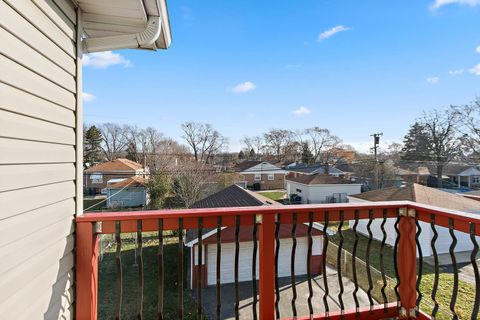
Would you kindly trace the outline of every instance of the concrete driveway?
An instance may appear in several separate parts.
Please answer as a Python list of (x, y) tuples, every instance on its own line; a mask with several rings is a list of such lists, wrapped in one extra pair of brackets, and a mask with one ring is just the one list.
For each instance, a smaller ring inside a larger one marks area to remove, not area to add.
[[(293, 317), (291, 304), (292, 294), (291, 281), (289, 277), (279, 279), (280, 291), (280, 297), (279, 308), (281, 317)], [(240, 319), (252, 319), (252, 309), (253, 299), (251, 282), (239, 282), (240, 300)], [(296, 279), (296, 286), (297, 294), (296, 307), (298, 316), (308, 315), (309, 312), (307, 300), (309, 295), (308, 284), (306, 276), (298, 276)], [(233, 284), (226, 284), (221, 287), (222, 293), (222, 319), (234, 319), (235, 290)], [(329, 291), (328, 304), (331, 311), (341, 310), (338, 300), (339, 287), (338, 286), (338, 277), (336, 271), (332, 269), (327, 269), (327, 275)], [(312, 303), (315, 314), (324, 313), (324, 308), (323, 299), (324, 293), (323, 276), (312, 277), (313, 296)], [(215, 319), (216, 315), (216, 286), (210, 286), (203, 290), (203, 308), (210, 319)], [(345, 309), (350, 309), (355, 308), (352, 293), (354, 289), (354, 283), (347, 278), (343, 277), (344, 291), (343, 298)], [(367, 294), (359, 288), (358, 295), (360, 306), (365, 306), (369, 305)]]

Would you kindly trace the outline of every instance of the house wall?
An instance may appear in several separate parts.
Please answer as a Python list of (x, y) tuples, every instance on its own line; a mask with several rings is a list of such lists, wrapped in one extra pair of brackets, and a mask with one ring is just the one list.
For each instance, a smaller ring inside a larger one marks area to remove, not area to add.
[(111, 188), (113, 189), (108, 189), (107, 194), (107, 207), (137, 207), (146, 205), (146, 191), (144, 187), (131, 187), (133, 188), (119, 189)]
[[(85, 173), (85, 185), (87, 189), (94, 189), (95, 194), (97, 194), (101, 193), (101, 190), (106, 188), (107, 186), (107, 182), (112, 179), (116, 179), (129, 178), (136, 175), (137, 174), (133, 171), (129, 172), (116, 172), (114, 173), (110, 172), (104, 173), (106, 172), (91, 172)], [(96, 174), (101, 174), (102, 176), (102, 180), (100, 183), (96, 183), (92, 182), (91, 177), (94, 175), (98, 175)]]
[(0, 97), (0, 313), (2, 319), (44, 319), (73, 318), (74, 290), (74, 214), (82, 211), (81, 202), (82, 181), (81, 168), (82, 133), (81, 104), (81, 67), (77, 58), (77, 13), (69, 0), (1, 0), (0, 5)]
[(296, 182), (287, 180), (287, 191), (289, 198), (291, 194), (297, 194), (302, 198), (301, 202), (305, 204), (310, 203), (324, 203), (327, 201), (327, 197), (331, 196), (336, 193), (345, 193), (348, 195), (357, 194), (361, 192), (361, 184), (339, 184), (309, 185), (303, 184)]
[[(283, 173), (279, 174), (279, 173), (274, 174), (274, 180), (268, 180), (268, 174), (266, 173), (261, 173), (261, 180), (260, 182), (261, 190), (265, 190), (284, 189), (285, 187), (285, 174)], [(254, 184), (255, 183), (260, 181), (255, 181), (255, 175), (254, 173), (250, 174), (251, 173), (247, 174), (243, 174), (244, 177), (247, 182), (247, 186), (253, 186)]]

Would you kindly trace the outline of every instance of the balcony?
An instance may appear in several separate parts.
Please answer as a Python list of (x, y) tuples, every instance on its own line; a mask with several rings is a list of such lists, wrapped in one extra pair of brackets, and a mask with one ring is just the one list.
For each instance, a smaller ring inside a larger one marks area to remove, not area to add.
[[(277, 207), (255, 207), (146, 211), (142, 212), (92, 213), (77, 217), (76, 267), (77, 319), (97, 319), (99, 306), (98, 284), (99, 274), (99, 236), (108, 234), (113, 240), (115, 261), (113, 290), (106, 301), (111, 301), (112, 317), (120, 319), (126, 303), (138, 319), (202, 318), (206, 313), (206, 299), (211, 299), (209, 318), (274, 319), (388, 319), (392, 318), (419, 319), (478, 319), (480, 302), (480, 278), (477, 261), (480, 220), (478, 216), (406, 202), (383, 202), (385, 203), (304, 205)], [(234, 248), (231, 291), (231, 299), (226, 299), (222, 271), (225, 263), (221, 250), (228, 228), (232, 230)], [(473, 249), (469, 257), (473, 274), (468, 285), (463, 285), (455, 251), (460, 238), (463, 243), (466, 238)], [(278, 272), (284, 266), (280, 265), (281, 229), (289, 230), (289, 240), (293, 245), (289, 247), (290, 277), (281, 277)], [(122, 235), (128, 233), (135, 234), (135, 265), (128, 264), (128, 271), (122, 263)], [(296, 276), (297, 244), (300, 227), (306, 228), (306, 252), (299, 259), (306, 259), (306, 276)], [(245, 284), (239, 270), (241, 262), (240, 247), (246, 241), (251, 243), (251, 258), (248, 266), (251, 276)], [(314, 246), (315, 230), (321, 230), (321, 273), (315, 276), (312, 251)], [(191, 266), (205, 265), (207, 242), (217, 248), (212, 269), (207, 272), (201, 267), (186, 268), (190, 257), (194, 262)], [(143, 236), (155, 237), (155, 261), (145, 262), (144, 257)], [(126, 271), (135, 274), (136, 282), (128, 285), (135, 288), (134, 300), (125, 301)], [(167, 265), (171, 259), (165, 259), (168, 233), (176, 246), (175, 266)], [(147, 272), (155, 269), (155, 297), (145, 297), (145, 279), (153, 279)], [(431, 248), (431, 266), (425, 263), (421, 248)], [(250, 290), (250, 303), (242, 305), (240, 290)], [(441, 266), (440, 257), (449, 258), (452, 266), (447, 271)], [(447, 254), (437, 253), (438, 243), (449, 243)], [(193, 298), (196, 311), (184, 305), (186, 298)], [(165, 282), (174, 275), (164, 272), (176, 269), (175, 284)], [(164, 298), (170, 294), (175, 294), (175, 306)], [(146, 299), (155, 302), (153, 308), (144, 309)], [(359, 233), (361, 222), (365, 225), (366, 237)], [(446, 296), (439, 291), (445, 291), (446, 283), (452, 291)], [(184, 246), (193, 233), (193, 246)], [(301, 284), (305, 295), (297, 294)], [(208, 233), (214, 234), (213, 240), (204, 236)], [(388, 227), (388, 222), (394, 227), (394, 235)], [(224, 315), (226, 309), (233, 311), (229, 316)], [(389, 276), (389, 267), (393, 268), (393, 277)], [(458, 306), (466, 301), (467, 309)], [(390, 247), (388, 238), (394, 240)], [(286, 286), (290, 293), (284, 294)]]

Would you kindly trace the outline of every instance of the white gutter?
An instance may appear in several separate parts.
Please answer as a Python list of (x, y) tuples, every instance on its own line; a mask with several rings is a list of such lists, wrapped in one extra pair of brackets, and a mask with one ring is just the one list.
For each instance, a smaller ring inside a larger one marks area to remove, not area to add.
[(159, 16), (148, 16), (147, 26), (142, 32), (131, 34), (93, 38), (85, 38), (83, 42), (84, 53), (88, 53), (111, 50), (124, 49), (144, 48), (147, 49), (155, 49), (155, 43), (161, 34), (162, 28), (162, 24)]

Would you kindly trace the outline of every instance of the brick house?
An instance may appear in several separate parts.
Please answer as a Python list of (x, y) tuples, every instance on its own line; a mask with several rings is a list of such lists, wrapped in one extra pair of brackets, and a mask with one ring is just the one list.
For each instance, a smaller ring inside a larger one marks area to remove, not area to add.
[(288, 171), (282, 169), (268, 162), (264, 161), (245, 161), (238, 164), (235, 168), (244, 178), (248, 187), (254, 188), (258, 184), (260, 190), (285, 189), (285, 177), (288, 173)]
[(119, 182), (124, 179), (130, 178), (134, 176), (142, 176), (148, 173), (148, 168), (144, 169), (142, 165), (133, 161), (126, 159), (120, 158), (115, 160), (99, 164), (85, 170), (84, 173), (84, 179), (85, 187), (90, 193), (97, 194), (102, 192), (102, 190), (107, 188), (108, 183)]

